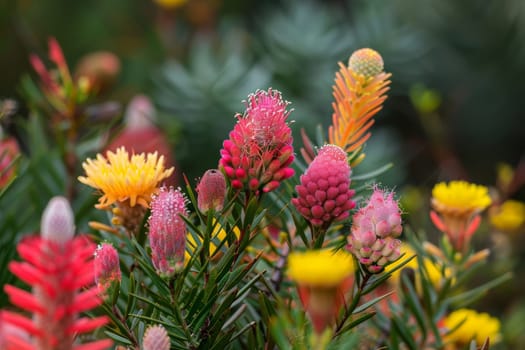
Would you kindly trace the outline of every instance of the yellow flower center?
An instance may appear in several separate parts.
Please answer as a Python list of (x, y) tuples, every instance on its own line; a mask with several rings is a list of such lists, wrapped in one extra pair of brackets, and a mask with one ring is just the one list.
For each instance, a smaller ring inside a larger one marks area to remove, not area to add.
[(326, 249), (322, 250), (315, 250), (303, 252), (297, 252), (291, 253), (288, 257), (288, 276), (298, 284), (302, 285), (332, 287), (336, 287), (352, 274), (355, 270), (353, 259), (351, 254), (345, 251), (340, 250), (336, 252)]
[(98, 153), (95, 161), (88, 158), (82, 165), (87, 175), (78, 177), (79, 181), (87, 185), (100, 190), (103, 194), (99, 199), (99, 203), (96, 207), (102, 209), (107, 207), (116, 202), (123, 202), (129, 200), (129, 204), (132, 208), (137, 204), (147, 208), (153, 194), (157, 192), (160, 182), (171, 175), (175, 171), (173, 167), (169, 169), (164, 169), (164, 156), (158, 157), (157, 152), (145, 154), (133, 154), (130, 156), (124, 147), (119, 147), (115, 153), (108, 151), (107, 158)]
[(443, 182), (436, 184), (432, 191), (432, 203), (434, 207), (438, 212), (455, 213), (461, 215), (461, 214), (470, 213), (481, 211), (491, 204), (491, 199), (488, 193), (488, 188), (484, 186), (469, 183), (465, 181), (452, 181), (447, 184)]

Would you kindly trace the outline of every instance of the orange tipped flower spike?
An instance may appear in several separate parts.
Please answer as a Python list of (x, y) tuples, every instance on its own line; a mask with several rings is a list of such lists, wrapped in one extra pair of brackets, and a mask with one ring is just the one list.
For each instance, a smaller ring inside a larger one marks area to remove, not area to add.
[(334, 112), (332, 116), (333, 124), (328, 128), (329, 143), (340, 146), (348, 153), (356, 151), (367, 141), (371, 134), (366, 132), (374, 123), (373, 116), (380, 110), (387, 97), (385, 93), (389, 90), (390, 78), (391, 74), (383, 72), (383, 61), (380, 55), (374, 50), (366, 48), (354, 52), (350, 58), (348, 67), (339, 62), (340, 70), (336, 75), (333, 93), (335, 100), (333, 104)]

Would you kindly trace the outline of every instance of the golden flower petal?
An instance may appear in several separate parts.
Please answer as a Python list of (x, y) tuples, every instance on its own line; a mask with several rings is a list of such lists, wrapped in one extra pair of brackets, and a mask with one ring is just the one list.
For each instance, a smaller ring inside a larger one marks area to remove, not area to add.
[(175, 168), (165, 169), (163, 156), (158, 157), (158, 152), (145, 154), (133, 154), (130, 156), (124, 147), (120, 147), (114, 152), (108, 150), (106, 158), (98, 153), (95, 160), (88, 158), (82, 165), (87, 176), (79, 176), (78, 180), (82, 183), (97, 189), (103, 193), (96, 208), (105, 208), (116, 202), (122, 202), (128, 200), (131, 208), (137, 204), (147, 208), (151, 200), (151, 196), (156, 193), (161, 181), (170, 176), (173, 172)]

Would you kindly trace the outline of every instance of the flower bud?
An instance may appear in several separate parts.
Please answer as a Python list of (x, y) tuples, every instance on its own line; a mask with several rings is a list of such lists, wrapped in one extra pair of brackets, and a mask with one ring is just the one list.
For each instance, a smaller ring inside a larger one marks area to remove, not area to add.
[(64, 244), (65, 243), (73, 238), (75, 228), (74, 221), (74, 215), (71, 207), (68, 201), (65, 197), (57, 196), (50, 200), (42, 215), (41, 222), (41, 236), (45, 239), (54, 241), (60, 244)]
[(347, 162), (346, 153), (340, 147), (333, 145), (325, 145), (320, 149), (318, 154), (314, 159), (305, 172), (300, 178), (300, 185), (295, 186), (298, 197), (292, 199), (292, 203), (303, 216), (314, 226), (329, 226), (331, 222), (343, 220), (349, 216), (349, 212), (356, 204), (350, 199), (354, 196), (354, 191), (350, 189), (350, 180), (351, 170)]
[(120, 263), (118, 253), (114, 247), (109, 243), (102, 243), (97, 248), (94, 254), (94, 263), (95, 283), (96, 283), (100, 293), (104, 293), (111, 287), (113, 283), (119, 283), (121, 280), (121, 276)]
[(155, 325), (153, 326), (149, 326), (144, 334), (143, 339), (143, 345), (142, 350), (170, 350), (170, 339), (166, 330), (162, 325)]
[(381, 272), (385, 265), (398, 259), (400, 255), (400, 248), (401, 242), (395, 238), (399, 236), (402, 231), (400, 210), (397, 201), (393, 199), (393, 193), (386, 193), (376, 187), (366, 206), (362, 208), (354, 215), (351, 230), (351, 234), (348, 238), (348, 248), (367, 269), (369, 272), (376, 273)]
[(210, 169), (205, 172), (196, 189), (198, 193), (198, 207), (200, 211), (205, 213), (212, 209), (215, 211), (222, 211), (224, 204), (224, 200), (226, 196), (226, 181), (224, 175), (219, 171), (215, 169)]
[(372, 49), (368, 48), (364, 48), (354, 52), (349, 59), (349, 68), (354, 72), (358, 74), (362, 75), (366, 78), (373, 77), (377, 75), (383, 71), (384, 67), (383, 59), (380, 54), (376, 51)]

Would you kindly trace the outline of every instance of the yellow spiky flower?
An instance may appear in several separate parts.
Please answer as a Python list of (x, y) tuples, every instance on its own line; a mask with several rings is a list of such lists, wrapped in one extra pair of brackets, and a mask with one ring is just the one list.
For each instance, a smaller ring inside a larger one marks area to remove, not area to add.
[(478, 345), (480, 345), (484, 343), (487, 338), (490, 338), (490, 343), (493, 344), (497, 342), (501, 337), (500, 332), (501, 325), (499, 320), (486, 313), (480, 313), (471, 309), (460, 309), (450, 313), (444, 320), (445, 327), (452, 331), (445, 336), (445, 342), (460, 346), (465, 346), (475, 339)]
[(112, 203), (128, 201), (131, 208), (137, 204), (147, 209), (151, 200), (151, 196), (157, 192), (161, 181), (171, 175), (175, 168), (164, 169), (164, 156), (158, 156), (157, 152), (145, 154), (133, 154), (130, 156), (124, 147), (119, 147), (115, 153), (107, 151), (107, 158), (98, 153), (95, 160), (89, 158), (82, 164), (87, 176), (78, 176), (80, 182), (99, 190), (103, 193), (96, 207), (100, 209), (107, 209)]
[(389, 88), (391, 74), (383, 72), (383, 60), (380, 54), (370, 48), (364, 48), (353, 53), (349, 60), (348, 67), (339, 62), (340, 70), (336, 75), (333, 93), (335, 101), (332, 105), (334, 110), (332, 117), (332, 125), (328, 128), (329, 144), (334, 144), (339, 146), (349, 153), (359, 150), (371, 135), (368, 130), (374, 123), (373, 117), (382, 107), (383, 103), (387, 97), (386, 93)]

